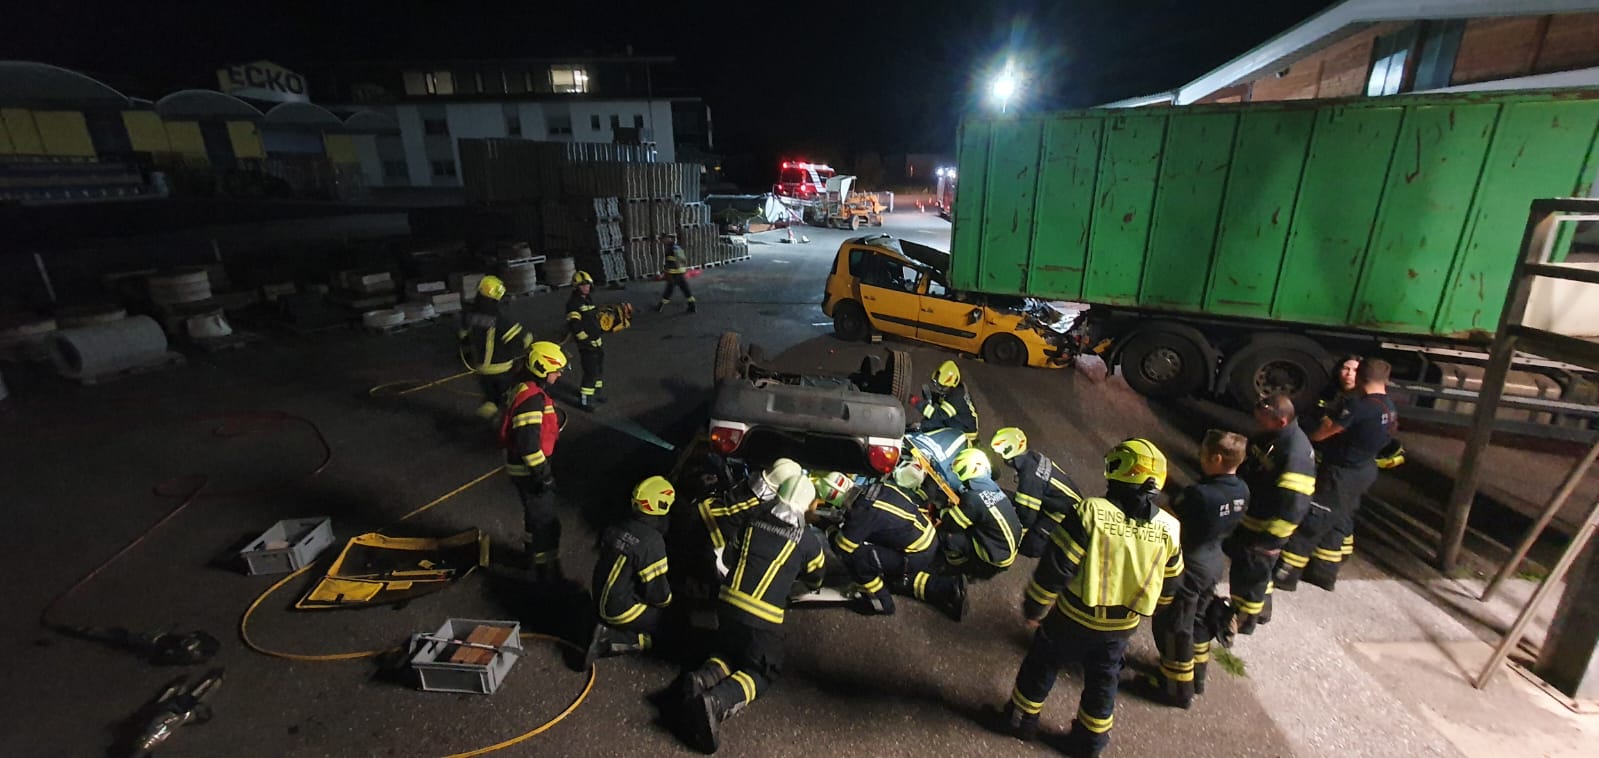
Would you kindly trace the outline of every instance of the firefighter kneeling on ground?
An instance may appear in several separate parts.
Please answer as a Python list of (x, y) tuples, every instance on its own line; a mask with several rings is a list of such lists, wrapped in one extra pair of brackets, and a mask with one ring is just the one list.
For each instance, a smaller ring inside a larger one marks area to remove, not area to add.
[(720, 588), (715, 655), (682, 678), (684, 738), (703, 752), (713, 753), (718, 749), (720, 724), (737, 714), (780, 677), (783, 659), (783, 625), (793, 583), (802, 579), (813, 590), (821, 587), (825, 571), (825, 552), (819, 536), (806, 524), (806, 516), (815, 505), (816, 490), (808, 476), (795, 476), (780, 484), (775, 504), (752, 518), (740, 534), (738, 559)]
[(933, 372), (931, 385), (924, 385), (920, 396), (912, 399), (911, 408), (911, 425), (914, 430), (925, 433), (947, 428), (958, 428), (965, 436), (968, 444), (976, 444), (978, 432), (978, 415), (969, 393), (962, 382), (961, 372), (953, 361), (947, 359)]
[(1147, 439), (1129, 439), (1117, 445), (1106, 455), (1107, 496), (1085, 499), (1051, 536), (1051, 548), (1039, 562), (1021, 605), (1029, 627), (1037, 630), (1019, 670), (1005, 716), (1010, 731), (1022, 741), (1036, 737), (1040, 715), (1062, 665), (1081, 664), (1084, 678), (1080, 704), (1066, 741), (1069, 755), (1095, 756), (1108, 745), (1123, 658), (1130, 638), (1143, 618), (1154, 613), (1161, 598), (1172, 596), (1184, 568), (1176, 520), (1157, 506), (1167, 471), (1165, 456)]
[(953, 570), (975, 579), (993, 578), (1015, 562), (1021, 527), (1013, 505), (992, 478), (991, 464), (986, 454), (977, 448), (968, 448), (957, 454), (953, 462), (953, 471), (962, 486), (958, 501), (942, 510), (940, 527), (953, 527), (943, 533), (943, 559)]
[(506, 453), (505, 472), (515, 487), (524, 509), (524, 562), (537, 582), (554, 582), (560, 579), (559, 548), (561, 525), (553, 506), (554, 477), (550, 462), (559, 434), (559, 420), (547, 388), (558, 380), (568, 361), (557, 343), (542, 341), (532, 343), (527, 360), (527, 380), (513, 387), (503, 418), (500, 439)]
[(593, 277), (586, 272), (577, 271), (572, 278), (572, 292), (566, 304), (568, 330), (577, 343), (582, 373), (579, 408), (592, 410), (592, 403), (606, 401), (600, 394), (604, 387), (603, 375), (604, 361), (603, 339), (598, 308), (592, 300)]
[(675, 500), (675, 487), (664, 477), (652, 476), (639, 483), (632, 492), (632, 513), (625, 521), (607, 528), (599, 538), (599, 557), (595, 566), (592, 588), (599, 620), (594, 629), (584, 662), (585, 669), (600, 657), (650, 650), (661, 629), (661, 613), (672, 602), (672, 593), (668, 580), (668, 561), (664, 535), (667, 529), (669, 511)]
[(504, 315), (502, 299), (507, 291), (499, 276), (483, 276), (477, 287), (478, 296), (463, 315), (458, 337), (460, 358), (476, 376), (485, 399), (476, 413), (487, 420), (498, 416), (507, 392), (515, 382), (517, 362), (524, 357), (533, 341), (532, 335), (519, 324)]
[(1222, 545), (1243, 518), (1249, 503), (1249, 488), (1235, 473), (1247, 454), (1247, 440), (1240, 434), (1209, 429), (1199, 448), (1199, 462), (1203, 478), (1177, 495), (1171, 507), (1181, 526), (1181, 542), (1185, 571), (1169, 603), (1163, 597), (1153, 620), (1153, 631), (1161, 659), (1161, 676), (1164, 694), (1170, 704), (1189, 709), (1195, 695), (1203, 694), (1211, 641), (1231, 620), (1230, 607), (1213, 593), (1226, 568)]
[(1082, 498), (1076, 485), (1064, 471), (1048, 457), (1036, 451), (1029, 451), (1026, 434), (1019, 428), (1007, 427), (996, 432), (989, 446), (1015, 471), (1017, 480), (1013, 501), (1024, 533), (1019, 549), (1021, 555), (1034, 558), (1042, 556), (1054, 528), (1067, 516), (1074, 513)]
[(893, 593), (912, 596), (932, 604), (954, 621), (961, 621), (966, 611), (965, 577), (934, 576), (931, 572), (938, 535), (923, 510), (925, 500), (916, 493), (924, 475), (914, 463), (898, 466), (890, 475), (892, 481), (879, 481), (860, 488), (851, 476), (836, 471), (819, 475), (817, 489), (821, 502), (842, 512), (842, 523), (829, 530), (831, 543), (864, 593), (859, 609), (868, 614), (893, 615), (895, 608)]

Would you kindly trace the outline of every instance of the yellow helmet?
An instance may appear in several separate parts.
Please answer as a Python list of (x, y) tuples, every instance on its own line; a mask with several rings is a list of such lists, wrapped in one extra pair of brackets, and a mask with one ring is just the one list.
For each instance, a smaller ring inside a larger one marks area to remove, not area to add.
[(493, 275), (487, 275), (482, 278), (478, 284), (477, 292), (481, 296), (493, 300), (501, 300), (506, 293), (506, 287), (502, 279)]
[(1123, 441), (1109, 451), (1105, 458), (1106, 479), (1140, 486), (1152, 483), (1155, 489), (1163, 488), (1167, 477), (1167, 460), (1163, 453), (1150, 441), (1138, 437)]
[(950, 389), (959, 385), (961, 380), (960, 372), (954, 361), (947, 360), (940, 364), (933, 374), (933, 382), (942, 388)]
[(1006, 427), (997, 431), (991, 441), (990, 446), (1001, 458), (1008, 461), (1026, 452), (1028, 448), (1026, 434), (1018, 427)]
[(567, 358), (558, 344), (547, 341), (539, 341), (532, 344), (529, 349), (528, 360), (528, 367), (534, 376), (540, 378), (546, 378), (550, 373), (561, 371), (567, 364)]
[(593, 276), (584, 271), (578, 271), (573, 275), (571, 283), (573, 287), (584, 285), (593, 285), (594, 281)]
[(666, 516), (675, 500), (675, 487), (665, 478), (659, 475), (650, 477), (637, 484), (632, 493), (633, 508), (641, 514), (651, 516)]
[(954, 459), (952, 467), (957, 478), (964, 482), (975, 478), (990, 477), (992, 473), (991, 462), (984, 452), (976, 448), (967, 448), (958, 453)]
[(855, 488), (855, 483), (852, 477), (840, 472), (822, 472), (815, 475), (815, 487), (818, 497), (825, 503), (831, 507), (837, 508), (843, 506), (848, 496)]

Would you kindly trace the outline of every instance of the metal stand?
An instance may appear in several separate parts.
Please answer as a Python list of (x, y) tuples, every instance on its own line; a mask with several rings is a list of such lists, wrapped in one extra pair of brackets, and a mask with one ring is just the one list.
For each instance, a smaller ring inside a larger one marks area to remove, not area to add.
[(1485, 602), (1490, 599), (1504, 580), (1511, 576), (1578, 485), (1599, 456), (1599, 441), (1595, 441), (1583, 458), (1568, 474), (1561, 486), (1551, 498), (1538, 519), (1483, 591), (1480, 599)]

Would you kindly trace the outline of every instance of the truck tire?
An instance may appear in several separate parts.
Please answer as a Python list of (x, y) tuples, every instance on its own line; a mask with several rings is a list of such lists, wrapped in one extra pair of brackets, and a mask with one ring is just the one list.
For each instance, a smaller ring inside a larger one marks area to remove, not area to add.
[(1197, 330), (1178, 324), (1153, 324), (1136, 333), (1120, 352), (1118, 363), (1129, 386), (1141, 394), (1153, 397), (1179, 397), (1192, 394), (1205, 386), (1214, 371), (1214, 362), (1208, 358), (1208, 342)]
[(713, 378), (716, 383), (743, 378), (743, 353), (740, 333), (729, 331), (723, 333), (720, 337), (716, 350), (713, 368)]
[(981, 349), (982, 359), (991, 364), (1005, 366), (1026, 366), (1029, 356), (1025, 344), (1015, 336), (1008, 334), (999, 334), (992, 336), (984, 342)]
[(846, 300), (834, 307), (833, 324), (835, 335), (841, 339), (852, 342), (861, 341), (867, 336), (870, 326), (864, 309), (857, 303), (851, 300)]
[(890, 394), (903, 403), (908, 404), (916, 388), (912, 374), (912, 365), (911, 358), (908, 352), (900, 350), (890, 350), (886, 369), (891, 372)]
[(858, 231), (862, 225), (860, 216), (856, 215), (851, 217), (849, 223), (849, 227), (851, 231)]
[(1314, 401), (1329, 380), (1327, 352), (1314, 341), (1293, 335), (1257, 335), (1228, 359), (1225, 377), (1228, 395), (1239, 408), (1250, 409), (1265, 395), (1279, 392), (1289, 395), (1297, 408), (1306, 408)]

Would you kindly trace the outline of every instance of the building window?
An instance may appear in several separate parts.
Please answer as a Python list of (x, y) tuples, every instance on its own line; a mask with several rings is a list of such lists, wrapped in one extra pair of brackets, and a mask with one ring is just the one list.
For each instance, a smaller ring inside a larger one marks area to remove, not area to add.
[(428, 94), (441, 95), (452, 95), (456, 93), (454, 75), (449, 71), (433, 71), (426, 74)]
[(636, 129), (642, 129), (644, 126), (644, 116), (641, 114), (635, 114), (633, 118), (633, 127)]
[(446, 119), (423, 119), (424, 133), (431, 136), (449, 136), (448, 125)]
[(1394, 32), (1377, 37), (1372, 48), (1371, 66), (1366, 92), (1366, 96), (1380, 96), (1397, 94), (1402, 91), (1407, 63), (1416, 40), (1417, 26), (1413, 24)]
[(522, 134), (522, 128), (519, 116), (515, 115), (508, 115), (506, 118), (507, 134), (512, 137), (520, 137)]
[(513, 69), (504, 71), (504, 78), (507, 92), (510, 94), (522, 94), (529, 91), (528, 71)]
[(571, 119), (569, 115), (553, 115), (548, 118), (548, 133), (553, 136), (558, 135), (572, 135), (572, 129)]
[(585, 68), (578, 66), (551, 66), (549, 72), (551, 91), (558, 93), (587, 93), (589, 89), (589, 78)]
[(458, 70), (454, 72), (454, 78), (457, 94), (477, 94), (482, 91), (481, 83), (478, 77), (478, 72), (474, 70)]
[(390, 179), (404, 179), (408, 177), (408, 167), (406, 161), (402, 160), (385, 160), (383, 163), (383, 173), (385, 178)]
[(438, 177), (453, 177), (457, 175), (456, 165), (454, 161), (450, 160), (436, 160), (431, 162), (432, 171), (432, 175)]
[(610, 116), (610, 127), (613, 132), (620, 128), (620, 116), (615, 114)]
[(415, 71), (407, 71), (403, 73), (404, 91), (406, 95), (415, 96), (419, 96), (429, 94), (428, 83), (428, 78), (423, 72)]
[(591, 130), (598, 131), (601, 129), (601, 121), (600, 116), (596, 114), (592, 114), (590, 117), (590, 122)]
[(1464, 19), (1451, 20), (1423, 22), (1421, 34), (1422, 39), (1418, 54), (1414, 83), (1409, 91), (1423, 91), (1450, 86), (1455, 61), (1466, 24)]
[(491, 68), (481, 73), (483, 86), (482, 91), (486, 94), (504, 94), (506, 91), (507, 80), (504, 71), (498, 68)]

